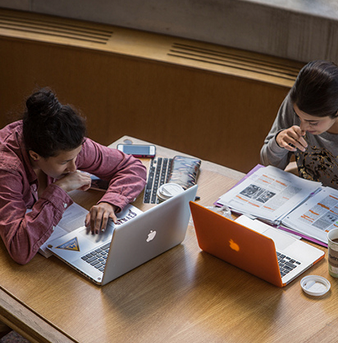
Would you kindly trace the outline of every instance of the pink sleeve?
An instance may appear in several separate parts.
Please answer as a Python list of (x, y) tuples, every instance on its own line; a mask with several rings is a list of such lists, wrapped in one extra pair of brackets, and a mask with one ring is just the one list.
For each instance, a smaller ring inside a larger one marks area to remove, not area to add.
[(60, 188), (52, 184), (47, 187), (42, 196), (33, 206), (30, 210), (26, 210), (26, 204), (23, 199), (22, 180), (19, 176), (6, 172), (0, 174), (0, 234), (5, 245), (11, 257), (19, 264), (26, 264), (33, 258), (38, 251), (40, 246), (49, 238), (53, 230), (53, 226), (57, 225), (67, 207), (72, 203), (71, 198)]
[(93, 174), (102, 179), (109, 181), (109, 187), (107, 191), (100, 200), (99, 202), (108, 202), (122, 209), (129, 203), (134, 201), (144, 188), (146, 181), (146, 169), (142, 162), (130, 155), (126, 155), (118, 150), (103, 146), (87, 138), (77, 159), (77, 164), (79, 169)]

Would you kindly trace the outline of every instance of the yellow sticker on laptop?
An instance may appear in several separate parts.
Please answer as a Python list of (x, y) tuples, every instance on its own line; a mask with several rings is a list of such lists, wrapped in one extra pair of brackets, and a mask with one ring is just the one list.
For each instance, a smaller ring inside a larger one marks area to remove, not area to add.
[(75, 251), (80, 251), (79, 245), (77, 237), (76, 237), (56, 247), (58, 249), (68, 250)]

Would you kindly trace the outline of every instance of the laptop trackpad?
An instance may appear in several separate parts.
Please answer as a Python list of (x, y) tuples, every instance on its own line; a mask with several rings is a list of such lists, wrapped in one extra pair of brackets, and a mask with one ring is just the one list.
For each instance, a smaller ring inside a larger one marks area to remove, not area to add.
[(115, 226), (114, 224), (110, 223), (109, 223), (105, 231), (98, 234), (93, 234), (91, 233), (89, 228), (83, 227), (81, 231), (80, 229), (80, 234), (84, 236), (88, 239), (92, 241), (94, 243), (99, 243), (110, 242), (112, 238), (113, 233)]
[(291, 237), (284, 233), (280, 232), (276, 229), (268, 229), (262, 233), (264, 235), (270, 238), (274, 241), (276, 248), (276, 250), (283, 250), (287, 248), (290, 245), (295, 242), (295, 238)]

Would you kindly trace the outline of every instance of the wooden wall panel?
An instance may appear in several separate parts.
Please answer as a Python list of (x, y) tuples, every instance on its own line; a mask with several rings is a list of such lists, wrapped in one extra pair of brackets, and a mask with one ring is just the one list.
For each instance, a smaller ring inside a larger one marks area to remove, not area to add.
[(259, 150), (276, 114), (279, 106), (288, 91), (289, 87), (195, 68), (114, 53), (104, 52), (58, 44), (46, 43), (14, 38), (2, 37), (0, 41), (1, 62), (0, 69), (0, 98), (1, 127), (14, 119), (13, 115), (21, 113), (24, 100), (36, 87), (49, 86), (56, 92), (61, 102), (70, 103), (79, 109), (87, 118), (89, 136), (103, 144), (108, 144), (124, 135), (129, 135), (194, 155), (245, 172), (249, 171), (255, 164), (259, 163)]

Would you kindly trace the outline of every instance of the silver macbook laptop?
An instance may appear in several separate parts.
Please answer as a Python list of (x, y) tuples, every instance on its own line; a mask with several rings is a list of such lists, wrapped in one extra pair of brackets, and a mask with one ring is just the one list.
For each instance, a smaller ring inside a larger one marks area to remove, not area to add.
[(282, 288), (324, 257), (325, 253), (321, 250), (297, 239), (282, 231), (274, 228), (258, 220), (253, 220), (243, 215), (234, 221), (197, 204), (193, 202), (190, 205), (199, 246), (203, 250), (221, 259), (269, 282)]
[(111, 223), (104, 233), (97, 235), (92, 235), (84, 226), (62, 237), (49, 242), (48, 249), (56, 256), (99, 285), (104, 285), (179, 244), (184, 240), (190, 216), (189, 202), (195, 199), (197, 188), (197, 184), (182, 193), (138, 215), (132, 220), (118, 226)]

